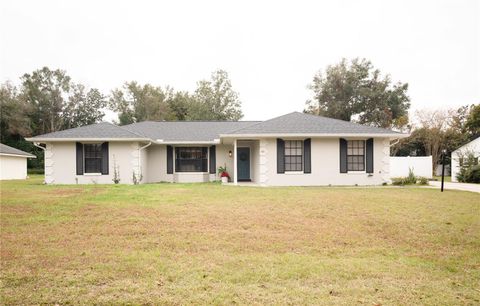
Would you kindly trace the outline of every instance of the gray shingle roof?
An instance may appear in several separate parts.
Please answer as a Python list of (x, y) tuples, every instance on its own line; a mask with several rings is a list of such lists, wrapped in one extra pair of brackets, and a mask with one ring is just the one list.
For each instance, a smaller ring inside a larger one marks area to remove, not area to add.
[(7, 145), (3, 144), (0, 143), (0, 155), (3, 154), (15, 155), (28, 157), (32, 158), (36, 158), (36, 156), (18, 149), (11, 147)]
[(126, 129), (107, 122), (100, 122), (102, 123), (93, 124), (76, 128), (69, 129), (45, 134), (29, 138), (26, 140), (33, 141), (44, 139), (90, 139), (142, 139), (146, 138), (142, 135), (137, 134)]
[(294, 134), (357, 135), (365, 134), (374, 135), (397, 135), (401, 137), (406, 135), (385, 129), (324, 117), (294, 112), (265, 121), (161, 121), (157, 122), (151, 121), (141, 122), (119, 127), (113, 124), (104, 122), (96, 124), (60, 131), (28, 138), (29, 141), (47, 141), (100, 139), (111, 140), (146, 140), (172, 142), (211, 142), (223, 135), (227, 136), (244, 135), (269, 135)]
[(259, 121), (185, 121), (163, 121), (157, 122), (149, 121), (145, 121), (124, 126), (125, 129), (145, 136), (153, 140), (176, 141), (212, 141), (215, 139), (220, 139), (219, 134), (225, 134), (237, 129), (244, 128), (259, 123)]
[(403, 134), (386, 129), (363, 125), (336, 119), (297, 112), (294, 112), (281, 116), (246, 127), (234, 131), (228, 134), (234, 135), (269, 134), (354, 134), (395, 134), (401, 135)]

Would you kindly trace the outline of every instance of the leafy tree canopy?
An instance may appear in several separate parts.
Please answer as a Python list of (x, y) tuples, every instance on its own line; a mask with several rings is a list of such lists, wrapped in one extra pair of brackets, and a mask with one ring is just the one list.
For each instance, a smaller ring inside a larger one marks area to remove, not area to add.
[(473, 138), (480, 137), (480, 104), (476, 104), (478, 105), (472, 105), (470, 109), (470, 111), (465, 123), (465, 126), (469, 133), (471, 133), (472, 137)]
[(121, 125), (148, 120), (158, 121), (163, 120), (239, 120), (243, 115), (241, 109), (241, 103), (238, 97), (238, 93), (234, 91), (227, 72), (220, 70), (213, 72), (210, 80), (202, 80), (197, 83), (197, 88), (193, 94), (183, 91), (176, 91), (170, 87), (164, 88), (148, 84), (142, 85), (135, 82), (128, 82), (123, 87), (113, 90), (110, 99), (110, 105), (112, 109), (118, 113), (118, 118)]
[(222, 70), (217, 70), (211, 74), (211, 80), (203, 80), (198, 82), (194, 97), (194, 103), (196, 107), (190, 115), (190, 119), (203, 120), (240, 120), (243, 116), (241, 109), (241, 103), (238, 96), (238, 92), (234, 91), (230, 80), (226, 71)]
[(410, 100), (407, 94), (408, 84), (399, 83), (393, 84), (389, 75), (382, 76), (379, 70), (374, 68), (370, 61), (356, 58), (349, 62), (343, 58), (339, 64), (328, 66), (325, 72), (318, 71), (309, 87), (313, 92), (313, 98), (307, 102), (305, 112), (348, 121), (356, 120), (360, 123), (387, 128), (403, 128), (408, 122), (408, 110), (410, 106)]
[(101, 121), (104, 115), (104, 109), (106, 105), (106, 99), (97, 88), (88, 90), (82, 85), (73, 83), (70, 77), (62, 70), (52, 70), (45, 67), (28, 74), (24, 74), (21, 78), (21, 83), (18, 88), (8, 82), (1, 85), (0, 90), (0, 116), (1, 142), (31, 153), (36, 155), (38, 159), (29, 159), (28, 164), (32, 167), (41, 167), (43, 162), (42, 156), (43, 152), (32, 144), (24, 140), (24, 137), (32, 136), (85, 125)]

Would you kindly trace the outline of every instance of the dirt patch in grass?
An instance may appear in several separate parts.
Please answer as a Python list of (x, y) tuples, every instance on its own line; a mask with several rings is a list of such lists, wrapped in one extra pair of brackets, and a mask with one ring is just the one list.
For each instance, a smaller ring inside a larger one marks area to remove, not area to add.
[(66, 196), (77, 195), (82, 193), (86, 191), (80, 188), (74, 188), (76, 189), (70, 188), (72, 189), (57, 189), (41, 192), (47, 196), (51, 196), (53, 195), (56, 197), (62, 197)]

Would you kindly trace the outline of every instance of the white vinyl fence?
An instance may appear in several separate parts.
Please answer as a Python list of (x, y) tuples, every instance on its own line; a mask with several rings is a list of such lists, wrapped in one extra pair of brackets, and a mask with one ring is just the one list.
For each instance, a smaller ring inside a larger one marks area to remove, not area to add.
[(403, 177), (408, 176), (410, 167), (416, 176), (420, 176), (428, 178), (432, 178), (432, 156), (400, 157), (394, 156), (390, 158), (390, 177)]

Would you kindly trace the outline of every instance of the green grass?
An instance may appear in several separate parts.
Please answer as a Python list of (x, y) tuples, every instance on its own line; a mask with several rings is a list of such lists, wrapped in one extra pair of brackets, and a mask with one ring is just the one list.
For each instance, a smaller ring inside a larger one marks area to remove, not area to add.
[(42, 186), (40, 176), (33, 176), (28, 181), (1, 181), (1, 304), (248, 304), (364, 304), (369, 305), (480, 304), (480, 194), (448, 190), (442, 193), (432, 189), (415, 187), (338, 188), (264, 188), (223, 186), (219, 184), (182, 184), (58, 186)]
[[(444, 182), (451, 182), (451, 176), (445, 176), (444, 178)], [(433, 176), (433, 179), (441, 182), (441, 178), (442, 180), (441, 176)]]

